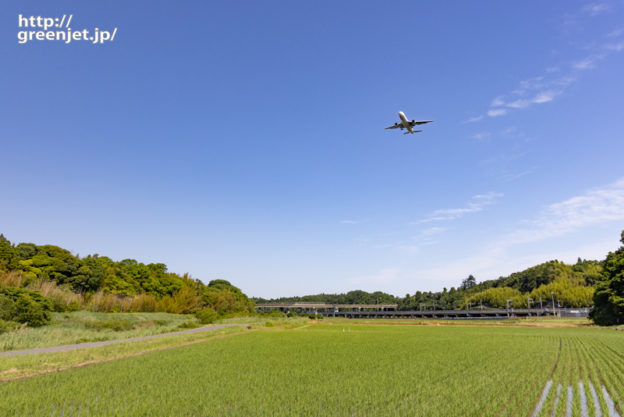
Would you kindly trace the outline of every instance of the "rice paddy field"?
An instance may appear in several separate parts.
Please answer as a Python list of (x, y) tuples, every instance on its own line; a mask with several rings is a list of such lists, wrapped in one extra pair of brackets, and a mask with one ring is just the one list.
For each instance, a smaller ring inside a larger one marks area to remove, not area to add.
[(624, 333), (612, 329), (480, 325), (436, 326), (330, 322), (294, 328), (255, 326), (253, 330), (201, 343), (23, 379), (0, 383), (0, 416), (576, 416), (622, 416), (624, 411)]

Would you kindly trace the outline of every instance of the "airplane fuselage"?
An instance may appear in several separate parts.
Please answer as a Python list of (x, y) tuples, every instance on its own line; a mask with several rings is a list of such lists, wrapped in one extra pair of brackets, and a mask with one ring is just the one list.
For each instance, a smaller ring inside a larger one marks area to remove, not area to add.
[(401, 124), (402, 124), (404, 128), (408, 130), (408, 132), (413, 133), (412, 128), (410, 125), (409, 121), (405, 115), (402, 111), (399, 111), (398, 115), (401, 120)]

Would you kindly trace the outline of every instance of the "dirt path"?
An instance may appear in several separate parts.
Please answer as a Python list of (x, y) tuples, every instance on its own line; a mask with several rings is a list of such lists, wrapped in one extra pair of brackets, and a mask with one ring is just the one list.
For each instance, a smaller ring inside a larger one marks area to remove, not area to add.
[(181, 331), (140, 337), (94, 342), (67, 345), (51, 347), (36, 348), (32, 349), (0, 352), (0, 357), (6, 357), (44, 353), (52, 353), (87, 348), (104, 346), (118, 343), (140, 341), (170, 336), (193, 333), (196, 333), (219, 329), (232, 326), (237, 326), (240, 324), (222, 324), (220, 325), (215, 325)]

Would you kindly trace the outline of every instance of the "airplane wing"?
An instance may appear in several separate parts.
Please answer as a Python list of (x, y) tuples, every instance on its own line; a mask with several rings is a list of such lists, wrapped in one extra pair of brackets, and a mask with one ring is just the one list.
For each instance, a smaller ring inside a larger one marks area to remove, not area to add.
[(430, 120), (418, 121), (413, 120), (409, 122), (410, 126), (412, 127), (416, 125), (419, 125), (429, 123), (434, 121)]
[(387, 129), (394, 129), (399, 128), (403, 129), (403, 125), (398, 123), (395, 123), (394, 125), (384, 128)]

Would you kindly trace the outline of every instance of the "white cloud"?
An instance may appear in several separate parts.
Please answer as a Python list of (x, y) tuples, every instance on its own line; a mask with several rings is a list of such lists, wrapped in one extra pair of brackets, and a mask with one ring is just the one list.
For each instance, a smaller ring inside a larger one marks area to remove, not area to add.
[(504, 101), (502, 100), (502, 96), (501, 98), (500, 96), (493, 99), (490, 105), (492, 107), (499, 107), (504, 105)]
[(507, 112), (507, 110), (505, 109), (492, 109), (487, 112), (487, 115), (490, 117), (496, 117), (505, 115)]
[(617, 232), (612, 239), (589, 241), (584, 239), (576, 244), (573, 242), (564, 249), (556, 248), (551, 249), (530, 245), (523, 249), (510, 249), (516, 245), (532, 243), (561, 236), (583, 228), (614, 221), (624, 221), (624, 177), (611, 184), (590, 190), (577, 196), (547, 206), (534, 218), (526, 222), (526, 226), (493, 242), (470, 256), (453, 259), (432, 267), (411, 272), (408, 276), (413, 277), (435, 289), (443, 285), (456, 286), (465, 277), (472, 273), (480, 281), (506, 275), (540, 263), (555, 259), (569, 263), (573, 263), (579, 257), (587, 259), (603, 259), (607, 252), (617, 248)]
[(444, 221), (453, 220), (461, 217), (466, 214), (478, 212), (482, 211), (487, 206), (494, 204), (495, 200), (503, 196), (503, 194), (492, 192), (484, 194), (476, 195), (471, 198), (466, 207), (450, 209), (443, 209), (435, 210), (432, 215), (418, 222), (418, 223), (422, 223), (436, 221)]
[(582, 70), (593, 69), (595, 66), (595, 59), (592, 57), (588, 57), (583, 60), (577, 62), (572, 65), (576, 69)]
[(549, 91), (544, 91), (539, 93), (533, 98), (532, 102), (540, 104), (552, 101), (554, 98), (558, 93), (552, 90), (547, 90)]
[(430, 236), (442, 233), (448, 229), (445, 227), (430, 227), (432, 228), (425, 229), (421, 231), (421, 235), (426, 236)]
[(465, 123), (470, 123), (479, 121), (483, 119), (483, 115), (479, 115), (471, 118), (465, 121)]
[(614, 30), (607, 35), (607, 37), (611, 38), (615, 37), (619, 37), (620, 35), (624, 34), (624, 28), (619, 28)]
[(528, 169), (520, 172), (515, 173), (505, 172), (502, 176), (501, 180), (505, 182), (509, 182), (513, 181), (530, 174), (535, 171), (536, 167), (532, 167)]
[(621, 42), (607, 44), (603, 47), (605, 47), (605, 49), (614, 51), (618, 52), (622, 50), (624, 50), (624, 41), (619, 41)]
[[(540, 75), (520, 81), (518, 87), (505, 94), (499, 95), (493, 99), (490, 104), (491, 109), (486, 114), (490, 117), (496, 117), (508, 114), (508, 109), (524, 109), (536, 104), (541, 104), (549, 102), (564, 92), (567, 88), (578, 80), (580, 72), (595, 68), (598, 63), (612, 53), (624, 50), (624, 40), (612, 39), (614, 41), (601, 45), (596, 42), (588, 43), (583, 49), (592, 49), (594, 53), (581, 60), (574, 62), (565, 72), (558, 66), (552, 66), (545, 69), (544, 75)], [(602, 2), (586, 5), (586, 12), (601, 13), (609, 10), (609, 3)], [(606, 35), (610, 38), (616, 38), (624, 33), (624, 28), (619, 28)], [(527, 99), (527, 94), (535, 94), (532, 99)]]
[(611, 221), (624, 220), (624, 177), (617, 181), (604, 187), (591, 190), (586, 193), (546, 207), (542, 213), (525, 227), (514, 232), (505, 239), (507, 245), (514, 244), (528, 243), (562, 235), (588, 226)]
[(529, 101), (525, 99), (519, 99), (512, 102), (507, 103), (506, 106), (511, 108), (515, 108), (518, 109), (527, 107), (530, 105), (530, 101)]
[(491, 136), (490, 132), (484, 131), (486, 132), (479, 132), (473, 135), (472, 138), (477, 140), (480, 141), (484, 140), (490, 137)]
[(582, 8), (583, 12), (588, 14), (591, 16), (597, 16), (604, 13), (609, 12), (611, 9), (610, 5), (606, 2), (601, 2), (599, 3), (592, 3), (588, 4)]

